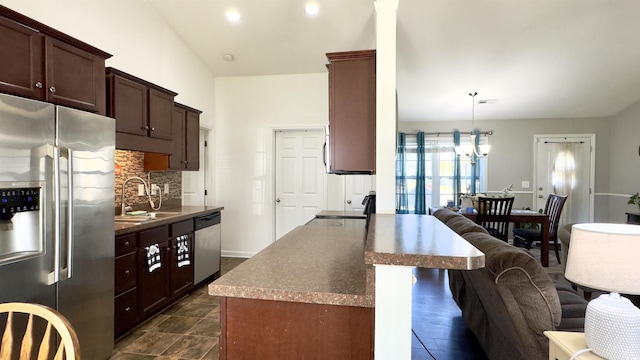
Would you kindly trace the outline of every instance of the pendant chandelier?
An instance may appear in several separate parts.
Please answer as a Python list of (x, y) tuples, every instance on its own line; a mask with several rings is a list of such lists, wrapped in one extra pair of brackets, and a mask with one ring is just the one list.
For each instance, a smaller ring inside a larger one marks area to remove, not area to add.
[(478, 140), (476, 138), (474, 122), (475, 101), (475, 97), (477, 94), (477, 92), (472, 92), (468, 94), (472, 99), (472, 112), (471, 116), (472, 126), (472, 130), (470, 133), (470, 145), (461, 145), (455, 146), (455, 153), (459, 156), (464, 156), (468, 157), (472, 165), (476, 163), (477, 159), (487, 157), (491, 146), (487, 144), (481, 145), (478, 144)]

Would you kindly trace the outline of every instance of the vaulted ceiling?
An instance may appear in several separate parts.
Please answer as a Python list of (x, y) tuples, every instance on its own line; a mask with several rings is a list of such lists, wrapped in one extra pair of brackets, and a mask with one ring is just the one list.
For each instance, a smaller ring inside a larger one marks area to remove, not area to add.
[[(399, 0), (397, 31), (397, 84), (399, 121), (468, 120), (471, 115), (471, 91), (479, 92), (475, 100), (496, 99), (495, 103), (475, 106), (475, 119), (514, 119), (606, 117), (614, 114), (640, 99), (640, 0)], [(310, 17), (303, 12), (305, 0), (142, 0), (149, 3), (198, 55), (215, 76), (251, 76), (326, 72), (326, 52), (376, 48), (376, 36), (374, 0), (316, 0), (320, 10), (318, 16)], [(242, 18), (236, 24), (226, 20), (225, 11), (236, 9)], [(225, 61), (225, 54), (233, 55), (234, 61)]]

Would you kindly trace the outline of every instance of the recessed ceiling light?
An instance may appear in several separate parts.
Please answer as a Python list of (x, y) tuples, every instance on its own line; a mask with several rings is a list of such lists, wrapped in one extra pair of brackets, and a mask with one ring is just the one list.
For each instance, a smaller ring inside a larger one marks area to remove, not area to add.
[(233, 10), (229, 10), (226, 14), (226, 16), (227, 20), (234, 23), (239, 22), (240, 18), (240, 15), (237, 11)]
[(305, 13), (310, 16), (314, 16), (318, 14), (319, 12), (319, 5), (318, 7), (317, 3), (308, 3), (305, 7)]
[(235, 60), (234, 55), (230, 54), (224, 54), (223, 57), (224, 61), (225, 60), (230, 62)]

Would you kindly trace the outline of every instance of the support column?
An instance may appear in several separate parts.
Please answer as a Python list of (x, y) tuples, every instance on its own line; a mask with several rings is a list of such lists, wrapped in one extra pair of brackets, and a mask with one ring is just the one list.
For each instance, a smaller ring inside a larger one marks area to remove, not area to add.
[(411, 360), (411, 335), (413, 270), (414, 266), (399, 266), (374, 264), (375, 270), (375, 317), (374, 360)]
[(375, 0), (376, 20), (376, 153), (376, 213), (395, 214), (395, 161), (397, 124), (396, 105), (396, 31), (398, 0)]

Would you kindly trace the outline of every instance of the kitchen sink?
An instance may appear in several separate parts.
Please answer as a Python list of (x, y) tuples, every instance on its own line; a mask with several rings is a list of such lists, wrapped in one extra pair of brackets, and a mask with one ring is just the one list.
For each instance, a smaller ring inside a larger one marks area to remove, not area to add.
[(157, 218), (163, 218), (180, 215), (183, 213), (181, 212), (169, 212), (159, 211), (154, 213)]
[(146, 215), (126, 215), (124, 216), (115, 216), (114, 220), (118, 223), (129, 223), (138, 224), (153, 220), (152, 218)]

